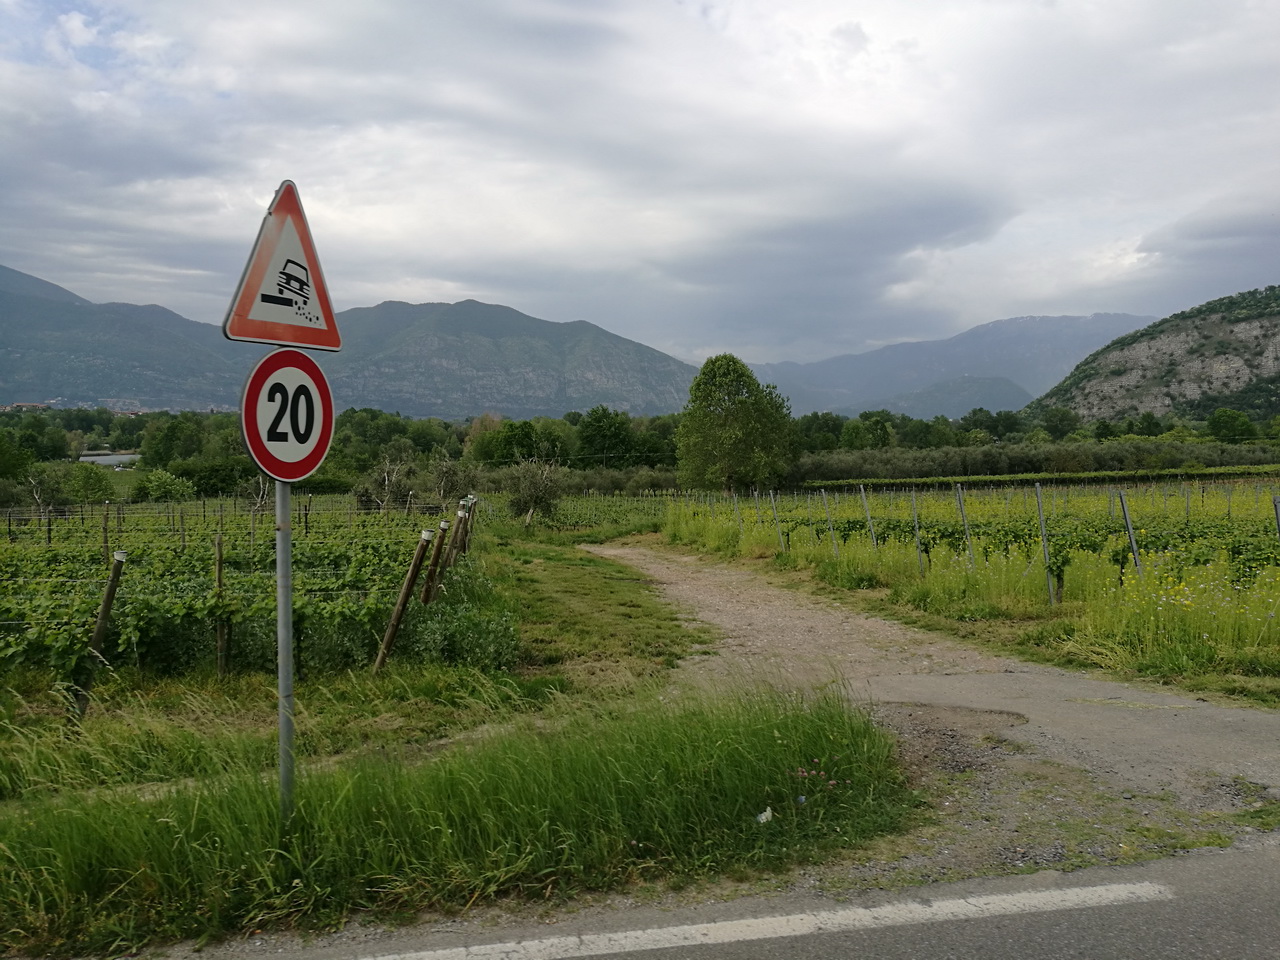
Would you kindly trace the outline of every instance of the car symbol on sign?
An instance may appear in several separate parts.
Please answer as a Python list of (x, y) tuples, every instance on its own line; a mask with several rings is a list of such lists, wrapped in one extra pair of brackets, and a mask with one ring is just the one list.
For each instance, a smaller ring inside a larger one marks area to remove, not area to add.
[[(306, 306), (310, 298), (310, 283), (307, 268), (293, 259), (288, 259), (279, 272), (277, 282), (277, 295), (263, 293), (259, 296), (262, 302), (289, 307)], [(285, 296), (286, 292), (292, 293), (294, 296)]]

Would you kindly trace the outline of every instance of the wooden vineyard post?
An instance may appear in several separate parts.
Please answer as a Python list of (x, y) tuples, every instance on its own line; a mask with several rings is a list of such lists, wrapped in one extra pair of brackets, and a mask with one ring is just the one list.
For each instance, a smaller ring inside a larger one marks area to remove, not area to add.
[(736, 491), (733, 494), (733, 505), (739, 531), (739, 536), (742, 537), (743, 533), (743, 523), (739, 507)]
[(1273, 504), (1276, 520), (1277, 535), (1280, 537), (1280, 496), (1272, 496)]
[(442, 559), (442, 572), (450, 568), (455, 564), (461, 549), (462, 539), (465, 533), (467, 515), (465, 507), (466, 501), (459, 501), (459, 508), (455, 514), (455, 523), (447, 546)]
[(461, 553), (465, 554), (469, 552), (470, 545), (472, 538), (474, 527), (475, 513), (478, 502), (478, 498), (473, 495), (468, 495), (464, 500), (466, 513), (465, 524), (462, 533)]
[(864, 484), (859, 484), (859, 491), (866, 518), (869, 534), (873, 548), (878, 548), (878, 544), (875, 531), (872, 516), (869, 507)]
[(963, 489), (961, 484), (955, 483), (955, 490), (958, 508), (964, 531), (966, 545), (970, 567), (975, 563), (970, 533), (964, 502)]
[(108, 510), (104, 507), (104, 511), (102, 521), (102, 541), (103, 563), (109, 565), (111, 562), (111, 552), (109, 548), (108, 526), (109, 518)]
[(779, 541), (781, 552), (785, 553), (786, 549), (778, 516), (774, 491), (770, 490), (770, 497), (773, 515), (775, 522), (775, 526)]
[(1136, 575), (1141, 575), (1141, 566), (1139, 552), (1124, 492), (1122, 489), (1119, 493), (1119, 500), (1128, 536)]
[(434, 599), (435, 587), (440, 568), (440, 561), (450, 525), (448, 521), (440, 521), (438, 533), (435, 539), (434, 544), (419, 598), (421, 603), (428, 604)]
[(102, 659), (101, 652), (106, 636), (113, 604), (127, 556), (125, 551), (116, 551), (113, 556), (113, 562), (98, 613), (89, 647), (90, 659), (85, 665), (83, 674), (79, 679), (74, 697), (76, 720), (82, 720), (87, 711), (90, 691), (98, 662)]
[(827, 520), (829, 533), (831, 540), (834, 558), (837, 562), (839, 559), (839, 551), (834, 529), (830, 508), (824, 488), (821, 493)]
[(917, 553), (919, 570), (920, 574), (924, 575), (925, 571), (925, 567), (920, 537), (920, 531), (918, 514), (916, 493), (914, 487), (911, 490), (911, 501), (915, 543)]
[(219, 532), (215, 537), (215, 595), (219, 610), (215, 631), (216, 670), (219, 677), (226, 677), (229, 671), (229, 654), (227, 624), (222, 611), (223, 587), (223, 536)]
[(410, 600), (428, 548), (435, 536), (435, 531), (423, 530), (421, 534), (399, 595), (390, 621), (383, 637), (372, 671), (376, 675), (384, 665), (393, 645), (406, 609)]
[(1037, 482), (1035, 486), (1036, 499), (1041, 537), (1049, 606), (1053, 606), (1055, 602), (1055, 595), (1051, 567), (1049, 545), (1043, 507), (1041, 485)]

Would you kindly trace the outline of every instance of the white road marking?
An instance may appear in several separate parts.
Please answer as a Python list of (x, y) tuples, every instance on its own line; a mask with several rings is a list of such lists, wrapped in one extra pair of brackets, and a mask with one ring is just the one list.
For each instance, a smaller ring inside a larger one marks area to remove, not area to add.
[(923, 923), (940, 922), (1174, 899), (1172, 891), (1160, 884), (1145, 882), (1105, 885), (890, 905), (639, 930), (488, 944), (382, 956), (365, 960), (553, 960), (668, 948), (709, 945)]

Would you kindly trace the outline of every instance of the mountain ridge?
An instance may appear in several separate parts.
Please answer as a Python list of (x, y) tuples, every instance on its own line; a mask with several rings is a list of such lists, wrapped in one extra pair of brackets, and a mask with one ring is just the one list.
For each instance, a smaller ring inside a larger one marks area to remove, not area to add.
[(1116, 418), (1149, 412), (1205, 418), (1219, 406), (1242, 410), (1257, 418), (1280, 413), (1280, 286), (1270, 286), (1216, 299), (1172, 315), (1109, 342), (1080, 361), (1066, 377), (1030, 404), (1035, 410), (1055, 405), (1071, 409), (1086, 419)]
[[(468, 299), (454, 303), (389, 301), (339, 312), (337, 321), (344, 334), (344, 350), (326, 355), (324, 363), (339, 408), (369, 406), (410, 415), (462, 419), (490, 411), (508, 417), (556, 416), (601, 404), (642, 416), (680, 411), (697, 368), (584, 320), (562, 323), (529, 316), (511, 307)], [(226, 341), (219, 326), (190, 320), (157, 305), (95, 304), (50, 282), (0, 266), (0, 402), (57, 400), (64, 405), (103, 405), (118, 409), (235, 409), (254, 354), (243, 344)], [(976, 405), (998, 410), (1041, 392), (1016, 381), (1051, 364), (1066, 365), (1148, 318), (1097, 313), (1089, 317), (1020, 317), (994, 321), (942, 340), (894, 344), (871, 351), (812, 362), (751, 365), (762, 379), (776, 384), (797, 413), (828, 410), (848, 414), (885, 407), (917, 416), (959, 415)]]

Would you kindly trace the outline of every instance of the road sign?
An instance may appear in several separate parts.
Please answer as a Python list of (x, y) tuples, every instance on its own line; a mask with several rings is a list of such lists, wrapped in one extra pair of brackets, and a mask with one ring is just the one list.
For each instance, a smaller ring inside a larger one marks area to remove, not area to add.
[(341, 349), (341, 342), (327, 288), (295, 184), (287, 179), (280, 186), (265, 216), (252, 252), (224, 322), (224, 334), (228, 339), (333, 351)]
[(247, 449), (260, 468), (274, 479), (288, 483), (304, 479), (317, 469), (328, 451), (333, 434), (335, 414), (331, 392), (323, 372), (311, 357), (296, 349), (274, 350), (257, 363), (247, 379), (242, 398), (242, 429)]

